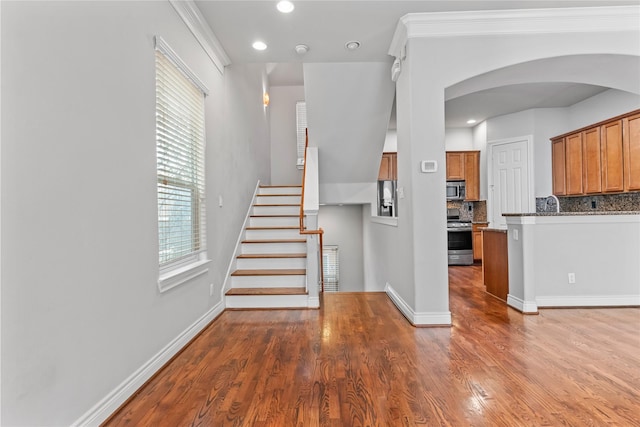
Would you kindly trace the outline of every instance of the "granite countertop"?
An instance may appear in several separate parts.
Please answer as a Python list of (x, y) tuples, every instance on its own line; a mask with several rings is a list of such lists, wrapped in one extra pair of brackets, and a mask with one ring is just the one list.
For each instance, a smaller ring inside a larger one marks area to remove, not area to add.
[(538, 216), (574, 216), (597, 215), (640, 215), (640, 211), (584, 211), (582, 212), (546, 212), (524, 213), (504, 213), (503, 216), (508, 217)]
[(484, 232), (490, 232), (507, 233), (508, 231), (509, 230), (502, 228), (496, 228), (487, 227), (479, 229)]

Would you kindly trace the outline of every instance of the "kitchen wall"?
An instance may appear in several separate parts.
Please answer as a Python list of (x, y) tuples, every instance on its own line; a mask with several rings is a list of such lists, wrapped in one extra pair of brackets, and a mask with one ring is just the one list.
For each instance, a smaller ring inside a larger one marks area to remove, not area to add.
[(270, 128), (271, 150), (270, 154), (271, 164), (271, 185), (300, 185), (302, 178), (302, 171), (296, 168), (297, 153), (296, 142), (296, 102), (304, 100), (304, 86), (271, 86), (270, 91), (270, 104), (268, 108), (270, 112)]
[(337, 245), (339, 249), (339, 286), (341, 292), (347, 292), (364, 291), (363, 235), (362, 205), (344, 205), (342, 206), (321, 206), (318, 215), (318, 224), (324, 231), (323, 241), (324, 245)]
[[(256, 183), (270, 180), (268, 114), (261, 102), (266, 70), (260, 65), (230, 66), (221, 75), (168, 2), (2, 2), (2, 157), (1, 162), (2, 280), (2, 426), (71, 425), (101, 402), (118, 406), (119, 391), (132, 374), (139, 380), (152, 373), (154, 364), (176, 351), (169, 345), (220, 307), (222, 283)], [(204, 82), (212, 94), (206, 99), (207, 234), (209, 256), (212, 260), (207, 274), (161, 294), (158, 290), (157, 225), (155, 141), (155, 90), (154, 35), (161, 35)], [(218, 207), (218, 195), (223, 197), (223, 207)]]

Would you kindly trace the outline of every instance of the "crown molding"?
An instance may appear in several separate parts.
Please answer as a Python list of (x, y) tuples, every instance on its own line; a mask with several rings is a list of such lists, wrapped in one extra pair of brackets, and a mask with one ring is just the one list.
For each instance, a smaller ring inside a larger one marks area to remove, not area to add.
[(170, 3), (187, 26), (219, 71), (224, 75), (224, 67), (232, 63), (224, 49), (221, 43), (220, 43), (193, 0), (169, 0)]
[(636, 32), (640, 31), (640, 6), (615, 6), (607, 7), (560, 8), (453, 12), (429, 13), (411, 13), (400, 18), (389, 49), (389, 54), (398, 57), (409, 38), (439, 38), (469, 36), (539, 34), (617, 32), (631, 31)]

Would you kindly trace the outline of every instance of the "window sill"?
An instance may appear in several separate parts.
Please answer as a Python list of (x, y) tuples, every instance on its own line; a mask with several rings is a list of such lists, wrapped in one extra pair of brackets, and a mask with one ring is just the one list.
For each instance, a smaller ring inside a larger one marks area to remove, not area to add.
[(194, 262), (171, 270), (167, 272), (163, 272), (158, 279), (158, 287), (161, 293), (165, 292), (175, 287), (185, 283), (208, 272), (207, 264), (212, 261), (208, 259), (202, 259), (194, 261)]
[(398, 225), (398, 221), (397, 217), (386, 217), (372, 216), (371, 218), (371, 222), (390, 226), (394, 226), (397, 227)]

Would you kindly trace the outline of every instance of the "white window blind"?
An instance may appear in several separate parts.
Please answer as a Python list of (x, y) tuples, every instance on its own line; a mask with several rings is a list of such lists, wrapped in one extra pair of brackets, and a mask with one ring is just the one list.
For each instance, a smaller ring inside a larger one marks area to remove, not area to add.
[(304, 160), (306, 141), (307, 120), (306, 109), (306, 104), (303, 100), (296, 103), (296, 112), (297, 134), (297, 169), (303, 169), (304, 165)]
[(160, 38), (156, 36), (156, 132), (158, 220), (159, 242), (159, 263), (161, 268), (189, 262), (197, 258), (205, 248), (205, 205), (204, 150), (205, 133), (204, 120), (204, 99), (206, 89), (177, 56)]
[(339, 292), (339, 267), (338, 246), (329, 246), (323, 246), (323, 264), (324, 286), (324, 292)]

